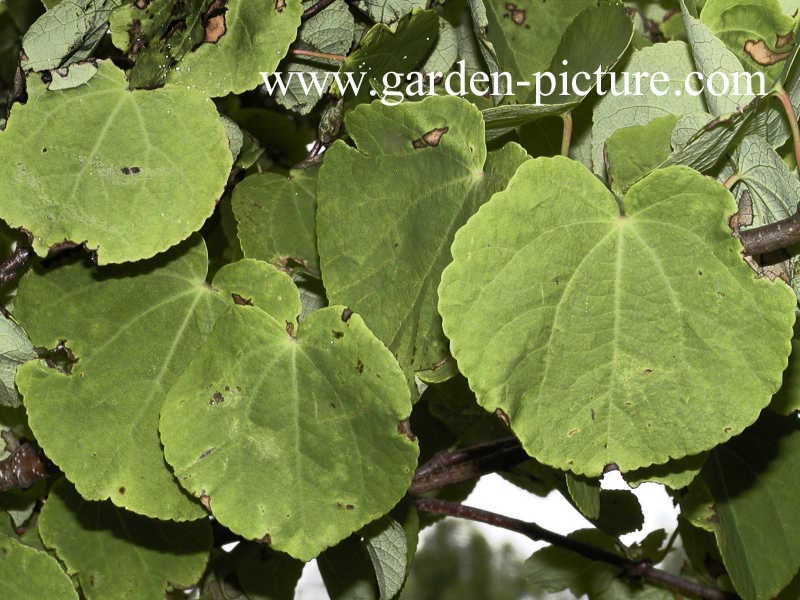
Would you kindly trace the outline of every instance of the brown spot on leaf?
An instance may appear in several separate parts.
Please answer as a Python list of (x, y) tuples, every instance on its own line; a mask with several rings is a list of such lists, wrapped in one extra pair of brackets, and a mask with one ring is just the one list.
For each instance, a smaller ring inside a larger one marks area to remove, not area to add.
[(267, 533), (257, 540), (258, 541), (267, 545), (271, 545), (271, 534)]
[(776, 34), (776, 43), (775, 45), (777, 49), (779, 49), (792, 44), (794, 32), (790, 31), (784, 35)]
[(341, 318), (343, 322), (347, 322), (351, 317), (353, 313), (353, 311), (348, 308), (345, 308), (341, 314)]
[(286, 5), (286, 0), (275, 0), (275, 11), (281, 13), (285, 9)]
[[(525, 25), (526, 15), (526, 11), (517, 7), (514, 3), (507, 2), (504, 6), (506, 12), (503, 14), (504, 18), (510, 18), (513, 23), (518, 26)], [(526, 29), (530, 27), (526, 25)]]
[(233, 300), (235, 304), (239, 305), (248, 306), (254, 306), (251, 298), (245, 298), (239, 294), (235, 293), (231, 294)]
[(150, 0), (135, 0), (134, 5), (137, 9), (142, 10), (144, 10), (150, 4)]
[(578, 433), (580, 432), (580, 428), (572, 428), (574, 429), (570, 429), (567, 433), (567, 437), (572, 437)]
[(438, 146), (442, 136), (449, 131), (449, 127), (445, 127), (441, 128), (435, 128), (422, 135), (421, 137), (412, 141), (412, 145), (414, 149), (420, 149), (428, 147), (434, 147)]
[(342, 338), (344, 336), (344, 332), (333, 330), (332, 329), (332, 334), (333, 338), (338, 339)]
[(209, 405), (213, 406), (219, 404), (223, 403), (225, 399), (223, 395), (218, 391), (217, 391), (212, 394), (212, 397), (210, 401), (209, 400)]
[(141, 172), (141, 170), (138, 166), (128, 167), (127, 166), (121, 168), (121, 172), (125, 175), (137, 174)]
[(207, 457), (212, 454), (215, 450), (214, 446), (202, 452), (199, 458), (201, 460)]
[(346, 510), (353, 510), (355, 508), (354, 505), (350, 504), (346, 504), (345, 507)]
[(596, 414), (594, 409), (592, 408), (590, 408), (590, 416), (592, 421), (595, 421), (596, 417)]
[(609, 463), (604, 466), (603, 470), (603, 474), (613, 471), (618, 471), (619, 469), (618, 465), (615, 463)]
[(359, 374), (363, 373), (364, 367), (364, 366), (363, 362), (359, 359), (358, 358), (356, 365), (356, 369)]
[(291, 321), (286, 321), (285, 330), (289, 337), (294, 338), (294, 323), (290, 322)]
[(201, 503), (207, 510), (211, 511), (211, 500), (209, 496), (203, 492), (201, 492), (199, 499)]
[(506, 427), (510, 428), (510, 421), (508, 416), (502, 409), (498, 408), (495, 411), (495, 415)]
[(118, 493), (122, 495), (124, 495), (126, 491), (126, 490), (125, 486), (120, 486), (118, 489)]
[(226, 22), (224, 14), (218, 14), (206, 20), (204, 31), (204, 43), (216, 43), (226, 32)]
[(398, 433), (405, 436), (411, 441), (416, 441), (417, 439), (411, 428), (409, 419), (404, 419), (398, 423), (397, 428)]
[(653, 369), (647, 368), (643, 370), (643, 372), (645, 375), (649, 375), (649, 374), (653, 373)]
[(765, 66), (770, 66), (784, 60), (789, 56), (790, 52), (777, 53), (768, 48), (767, 44), (762, 40), (747, 40), (744, 45), (744, 50), (757, 64)]

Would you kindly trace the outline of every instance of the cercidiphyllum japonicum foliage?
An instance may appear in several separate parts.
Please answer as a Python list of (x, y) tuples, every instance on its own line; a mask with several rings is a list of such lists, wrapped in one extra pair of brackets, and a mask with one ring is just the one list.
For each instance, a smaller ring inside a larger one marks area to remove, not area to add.
[[(503, 472), (508, 481), (539, 495), (558, 490), (596, 526), (571, 537), (621, 556), (658, 562), (671, 552), (662, 529), (627, 547), (618, 537), (641, 527), (645, 515), (631, 492), (601, 490), (598, 476), (613, 462), (630, 483), (663, 482), (682, 509), (680, 539), (688, 557), (681, 576), (754, 600), (798, 598), (800, 516), (797, 512), (797, 359), (791, 352), (796, 305), (796, 260), (790, 251), (753, 270), (731, 230), (765, 225), (794, 214), (798, 191), (789, 123), (780, 103), (741, 92), (676, 96), (692, 72), (764, 74), (768, 91), (784, 90), (789, 103), (800, 110), (796, 0), (582, 0), (336, 1), (305, 19), (314, 2), (294, 0), (48, 0), (43, 4), (10, 0), (0, 5), (0, 219), (30, 232), (36, 255), (29, 270), (0, 290), (5, 311), (0, 329), (0, 460), (9, 460), (21, 440), (36, 441), (60, 473), (27, 489), (0, 493), (0, 596), (22, 599), (150, 600), (189, 586), (201, 598), (290, 598), (305, 562), (316, 557), (331, 598), (397, 598), (414, 557), (422, 520), (407, 494), (420, 455), (516, 435), (530, 459)], [(386, 107), (369, 95), (386, 71), (453, 71), (462, 59), (467, 73), (507, 71), (519, 80), (536, 71), (668, 72), (669, 94), (552, 96), (536, 107), (533, 97), (443, 96)], [(525, 566), (531, 592), (568, 590), (594, 598), (669, 598), (672, 592), (619, 577), (619, 570), (554, 547), (536, 553)], [(308, 95), (297, 84), (268, 98), (260, 72), (368, 70), (361, 95), (344, 94), (329, 82)], [(46, 254), (69, 244), (83, 245), (96, 262)], [(472, 482), (434, 492), (438, 497), (462, 501)], [(315, 133), (327, 151), (300, 163)], [(2, 230), (2, 255), (14, 252), (15, 232)], [(242, 541), (232, 553), (219, 549), (233, 535)]]

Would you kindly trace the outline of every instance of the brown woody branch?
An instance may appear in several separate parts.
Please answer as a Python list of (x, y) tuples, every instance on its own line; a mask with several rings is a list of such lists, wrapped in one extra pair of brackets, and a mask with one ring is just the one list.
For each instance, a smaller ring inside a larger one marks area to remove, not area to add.
[(475, 479), (488, 473), (510, 469), (528, 458), (517, 439), (512, 437), (453, 451), (441, 451), (417, 469), (409, 489), (411, 494), (420, 494), (453, 484)]
[(27, 266), (33, 256), (33, 251), (31, 247), (29, 234), (23, 232), (22, 239), (18, 242), (16, 247), (8, 258), (0, 264), (0, 287), (19, 277)]
[(743, 254), (753, 256), (768, 254), (780, 250), (789, 248), (800, 243), (800, 209), (795, 214), (785, 219), (759, 227), (743, 231), (739, 231), (734, 234), (739, 238), (743, 245)]
[(648, 582), (682, 595), (705, 600), (735, 600), (740, 597), (724, 591), (694, 582), (655, 567), (647, 560), (632, 560), (623, 556), (559, 534), (545, 529), (534, 523), (520, 520), (456, 503), (443, 500), (424, 498), (415, 501), (418, 510), (433, 514), (462, 518), (484, 523), (520, 533), (536, 541), (544, 541), (594, 561), (603, 562), (619, 569), (622, 576), (634, 581), (642, 579)]

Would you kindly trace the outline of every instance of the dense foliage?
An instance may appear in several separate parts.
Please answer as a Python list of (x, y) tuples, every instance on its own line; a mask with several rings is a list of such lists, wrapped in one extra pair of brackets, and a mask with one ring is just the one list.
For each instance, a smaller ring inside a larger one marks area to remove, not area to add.
[[(500, 597), (566, 590), (595, 599), (699, 597), (791, 600), (800, 597), (800, 426), (800, 367), (792, 350), (800, 280), (797, 269), (800, 133), (799, 0), (89, 0), (4, 0), (0, 5), (0, 239), (5, 260), (0, 266), (0, 598), (28, 599), (291, 598), (304, 563), (315, 558), (333, 599), (459, 598), (458, 586), (487, 585), (494, 560), (483, 545), (469, 554), (473, 569), (440, 594), (423, 568), (403, 591), (421, 530), (441, 514), (485, 521), (552, 543), (532, 556)], [(558, 491), (596, 526), (562, 538), (537, 525), (462, 506), (477, 476), (494, 471), (537, 495)], [(667, 94), (559, 93), (534, 86), (510, 92), (446, 94), (445, 76), (460, 71), (526, 78), (539, 74), (666, 72)], [(631, 486), (648, 481), (664, 484), (682, 513), (675, 536), (660, 530), (629, 546), (618, 537), (642, 527), (643, 512), (632, 492), (601, 490), (600, 477), (617, 468)], [(383, 103), (382, 77), (389, 72), (421, 73), (438, 94)], [(368, 78), (357, 95), (329, 77), (321, 88), (275, 87), (275, 72), (329, 75), (360, 71)], [(765, 96), (732, 88), (680, 93), (695, 76), (763, 75)], [(653, 567), (680, 546), (687, 558), (675, 573)], [(447, 534), (418, 557), (437, 562)]]

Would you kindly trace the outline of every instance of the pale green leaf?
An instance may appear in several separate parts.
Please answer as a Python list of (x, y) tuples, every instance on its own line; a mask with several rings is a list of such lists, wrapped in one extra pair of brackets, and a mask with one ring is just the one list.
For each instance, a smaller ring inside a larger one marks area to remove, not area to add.
[(739, 59), (744, 67), (751, 72), (763, 72), (766, 76), (766, 90), (770, 89), (775, 81), (779, 79), (784, 67), (784, 62), (792, 51), (794, 23), (792, 18), (785, 14), (777, 0), (707, 0), (700, 14), (700, 21), (730, 49)]
[[(359, 316), (340, 306), (321, 309), (306, 316), (297, 328), (255, 306), (236, 306), (224, 316), (169, 393), (160, 419), (165, 455), (181, 484), (205, 503), (221, 523), (248, 539), (268, 539), (274, 548), (306, 561), (389, 510), (407, 490), (416, 463), (417, 447), (397, 426), (411, 412), (409, 393), (396, 362)], [(354, 461), (341, 461), (343, 455), (356, 456)]]
[(686, 165), (704, 173), (716, 167), (742, 129), (753, 122), (755, 112), (750, 106), (747, 110), (736, 112), (716, 118), (705, 112), (685, 115), (679, 119), (672, 133), (671, 142), (674, 150), (663, 165)]
[(76, 574), (82, 591), (88, 600), (152, 600), (164, 596), (164, 592), (172, 586), (188, 587), (195, 583), (203, 573), (212, 541), (210, 522), (206, 519), (191, 523), (177, 523), (150, 519), (127, 512), (108, 503), (86, 502), (65, 479), (61, 479), (51, 490), (39, 519), (39, 532), (46, 546), (53, 549), (70, 574)]
[[(733, 112), (752, 101), (754, 96), (746, 93), (745, 86), (736, 93), (733, 82), (745, 72), (741, 62), (709, 28), (699, 19), (692, 16), (682, 3), (682, 12), (688, 39), (697, 68), (705, 76), (707, 83), (703, 88), (704, 98), (711, 113), (717, 116)], [(711, 78), (711, 83), (716, 91), (720, 91), (724, 87), (721, 82), (723, 77), (728, 79), (731, 89), (726, 93), (713, 93), (707, 79)]]
[[(338, 66), (335, 62), (306, 57), (293, 57), (284, 61), (279, 68), (285, 78), (290, 78), (286, 94), (278, 89), (273, 96), (280, 105), (301, 114), (308, 114), (314, 107), (333, 82), (332, 74), (338, 70)], [(347, 55), (353, 42), (355, 23), (353, 16), (344, 0), (337, 0), (323, 10), (304, 22), (299, 30), (297, 41), (294, 47), (328, 54)], [(291, 78), (290, 72), (305, 73), (307, 77), (317, 77), (321, 83), (319, 87), (304, 88), (299, 77)], [(319, 0), (311, 0), (304, 4), (307, 9)]]
[(608, 178), (612, 191), (618, 195), (622, 195), (639, 179), (662, 164), (671, 153), (671, 133), (678, 119), (674, 114), (652, 119), (648, 124), (621, 128), (614, 132), (606, 141), (606, 154), (608, 165)]
[(233, 210), (237, 223), (239, 239), (244, 256), (261, 260), (286, 270), (298, 268), (319, 276), (319, 262), (316, 246), (315, 217), (318, 168), (291, 170), (288, 175), (270, 172), (248, 176), (235, 187), (232, 199)]
[(381, 600), (391, 600), (399, 592), (403, 585), (408, 567), (408, 553), (406, 533), (402, 525), (393, 519), (387, 516), (369, 525), (363, 532), (364, 542), (375, 572)]
[[(232, 162), (227, 140), (213, 103), (196, 92), (171, 88), (148, 91), (128, 91), (123, 72), (105, 60), (89, 84), (68, 90), (50, 93), (37, 78), (28, 79), (29, 102), (15, 105), (5, 132), (0, 133), (0, 155), (8, 158), (0, 162), (0, 215), (11, 227), (24, 227), (33, 233), (33, 247), (38, 255), (45, 256), (51, 246), (68, 240), (95, 250), (100, 264), (138, 260), (168, 249), (202, 226), (222, 194)], [(191, 152), (191, 148), (202, 148), (203, 152)]]
[(800, 567), (800, 515), (796, 509), (796, 474), (800, 468), (800, 433), (796, 417), (781, 417), (765, 412), (757, 424), (727, 444), (719, 447), (711, 453), (697, 481), (706, 485), (710, 493), (712, 517), (705, 520), (715, 535), (723, 561), (738, 593), (746, 600), (758, 600), (772, 598), (791, 581)]
[(0, 406), (8, 406), (15, 407), (20, 405), (20, 401), (14, 381), (18, 365), (29, 360), (35, 359), (37, 355), (30, 341), (23, 330), (10, 318), (2, 316), (0, 320)]
[(166, 82), (195, 89), (209, 96), (217, 97), (232, 93), (239, 93), (255, 88), (264, 81), (260, 73), (272, 74), (296, 37), (302, 12), (301, 0), (271, 0), (264, 2), (257, 0), (229, 0), (225, 5), (225, 33), (215, 42), (205, 42), (184, 57), (175, 69), (169, 72)]
[(376, 22), (388, 24), (394, 23), (409, 12), (426, 8), (428, 3), (424, 0), (357, 0), (354, 4)]
[(123, 0), (64, 0), (40, 16), (29, 28), (23, 39), (23, 47), (27, 60), (23, 61), (23, 68), (39, 71), (53, 69), (87, 59), (101, 40), (107, 28), (110, 12), (119, 6)]
[(376, 103), (359, 107), (346, 116), (347, 130), (356, 143), (356, 149), (339, 141), (326, 152), (318, 184), (317, 232), (323, 279), (331, 303), (345, 304), (362, 314), (372, 330), (393, 352), (410, 378), (415, 370), (422, 379), (435, 374), (449, 356), (436, 307), (436, 291), (441, 271), (450, 261), (449, 245), (459, 227), (496, 191), (502, 189), (527, 154), (515, 143), (487, 155), (480, 112), (466, 101), (450, 97), (433, 97), (420, 102), (388, 107)]
[(562, 157), (533, 159), (520, 167), (506, 191), (496, 194), (458, 234), (452, 248), (454, 260), (442, 276), (439, 307), (454, 357), (486, 410), (503, 409), (529, 455), (547, 464), (590, 476), (599, 475), (607, 464), (616, 463), (622, 472), (709, 449), (751, 425), (778, 387), (789, 351), (796, 299), (786, 284), (758, 279), (740, 256), (741, 244), (732, 237), (727, 221), (736, 208), (728, 190), (684, 166), (657, 170), (633, 185), (618, 206), (616, 198), (581, 165)]
[(0, 535), (0, 595), (4, 598), (19, 600), (78, 600), (78, 595), (70, 579), (60, 566), (57, 560), (46, 553), (27, 546), (11, 538)]
[(208, 335), (218, 314), (233, 300), (213, 291), (205, 282), (208, 256), (201, 240), (196, 237), (159, 259), (119, 272), (118, 268), (94, 269), (74, 264), (45, 272), (32, 270), (21, 279), (16, 313), (35, 345), (52, 348), (62, 339), (77, 359), (69, 374), (35, 361), (20, 366), (17, 381), (37, 440), (49, 457), (63, 470), (85, 498), (99, 500), (110, 498), (115, 504), (149, 516), (182, 520), (202, 517), (203, 509), (180, 489), (164, 461), (158, 434), (158, 415), (167, 390)]
[[(622, 70), (617, 73), (616, 91), (625, 90), (625, 74), (629, 75), (629, 94), (617, 95), (609, 93), (612, 83), (608, 82), (603, 88), (606, 94), (601, 97), (594, 110), (592, 136), (592, 154), (593, 170), (598, 174), (603, 172), (603, 150), (607, 139), (618, 129), (635, 125), (645, 125), (657, 117), (702, 112), (706, 110), (703, 99), (684, 93), (686, 79), (690, 79), (691, 85), (697, 85), (689, 76), (695, 69), (688, 46), (682, 42), (667, 42), (633, 52)], [(652, 73), (661, 71), (667, 75), (668, 83), (660, 86), (668, 92), (662, 96), (653, 94), (647, 79), (642, 82), (641, 95), (634, 95), (635, 83), (632, 78), (635, 73), (647, 72)], [(676, 95), (675, 91), (680, 91), (682, 95)]]
[(85, 84), (97, 73), (98, 69), (96, 64), (90, 60), (85, 62), (74, 63), (67, 67), (62, 67), (51, 72), (52, 80), (48, 85), (48, 90), (55, 91), (69, 89)]
[(455, 28), (446, 20), (440, 17), (439, 20), (439, 29), (437, 42), (421, 69), (425, 73), (444, 74), (448, 73), (453, 65), (459, 58), (458, 37)]

